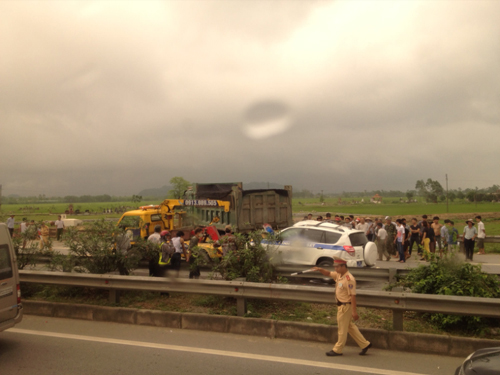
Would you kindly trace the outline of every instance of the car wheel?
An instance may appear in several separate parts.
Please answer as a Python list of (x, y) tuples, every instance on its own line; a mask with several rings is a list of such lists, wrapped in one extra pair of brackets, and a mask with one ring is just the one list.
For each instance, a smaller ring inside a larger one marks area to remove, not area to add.
[(333, 265), (333, 261), (329, 260), (323, 260), (317, 264), (319, 265), (317, 266), (322, 267), (332, 267)]

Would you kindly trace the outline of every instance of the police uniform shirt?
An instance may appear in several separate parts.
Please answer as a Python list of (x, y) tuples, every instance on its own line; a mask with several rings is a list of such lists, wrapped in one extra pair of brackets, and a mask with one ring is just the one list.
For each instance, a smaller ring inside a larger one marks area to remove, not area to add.
[(336, 272), (331, 272), (330, 275), (336, 282), (336, 296), (337, 300), (343, 303), (351, 302), (351, 296), (356, 295), (356, 282), (352, 274), (348, 271), (343, 275)]

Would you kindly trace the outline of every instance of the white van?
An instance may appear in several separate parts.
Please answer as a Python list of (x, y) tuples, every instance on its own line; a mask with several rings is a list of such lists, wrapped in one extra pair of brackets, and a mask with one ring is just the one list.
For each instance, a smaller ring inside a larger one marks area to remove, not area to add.
[(17, 262), (9, 232), (7, 227), (4, 223), (0, 223), (0, 332), (9, 328), (21, 322), (23, 314), (21, 299), (20, 285), (17, 267)]

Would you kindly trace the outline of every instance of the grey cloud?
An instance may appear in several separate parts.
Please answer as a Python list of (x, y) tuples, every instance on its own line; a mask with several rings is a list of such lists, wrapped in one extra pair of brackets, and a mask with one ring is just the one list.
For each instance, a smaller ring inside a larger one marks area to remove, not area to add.
[[(497, 17), (500, 5), (494, 2), (456, 3), (452, 8), (444, 3), (412, 2), (386, 2), (360, 7), (358, 2), (219, 2), (130, 2), (118, 8), (113, 2), (53, 2), (38, 3), (6, 2), (0, 3), (0, 40), (5, 56), (0, 62), (0, 120), (3, 129), (0, 139), (0, 174), (5, 193), (86, 194), (133, 194), (145, 188), (165, 185), (172, 176), (180, 175), (191, 181), (268, 181), (326, 191), (358, 190), (378, 188), (410, 189), (418, 178), (442, 178), (446, 172), (465, 187), (471, 184), (465, 181), (499, 175), (496, 141), (500, 135), (499, 122), (500, 77), (497, 73), (500, 57)], [(261, 124), (279, 129), (260, 137), (244, 132), (248, 127), (259, 134)]]

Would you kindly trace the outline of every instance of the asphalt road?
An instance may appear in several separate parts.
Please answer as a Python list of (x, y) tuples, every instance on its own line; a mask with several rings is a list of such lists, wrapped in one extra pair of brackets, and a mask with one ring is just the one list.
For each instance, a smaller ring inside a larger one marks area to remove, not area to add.
[(326, 357), (324, 353), (332, 348), (331, 344), (286, 340), (164, 328), (30, 316), (25, 316), (23, 322), (15, 327), (0, 334), (0, 375), (58, 375), (89, 374), (93, 375), (170, 374), (216, 375), (281, 374), (293, 375), (316, 374), (381, 374), (393, 375), (430, 374), (452, 374), (463, 359), (436, 355), (426, 355), (383, 350), (371, 348), (366, 356), (358, 356), (359, 348), (347, 346), (342, 357)]

